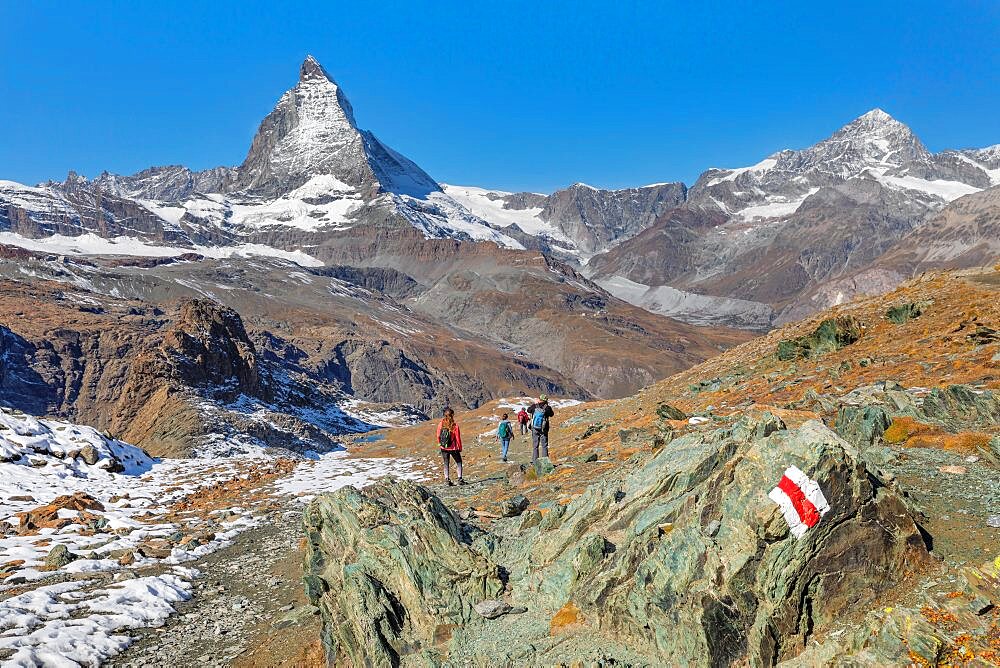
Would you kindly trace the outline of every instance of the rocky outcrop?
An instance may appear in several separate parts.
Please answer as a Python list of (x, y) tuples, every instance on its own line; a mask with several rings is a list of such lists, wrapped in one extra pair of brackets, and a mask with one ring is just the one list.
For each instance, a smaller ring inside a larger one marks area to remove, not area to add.
[[(993, 391), (976, 389), (966, 385), (952, 385), (930, 390), (926, 396), (916, 397), (897, 383), (890, 381), (873, 385), (863, 386), (839, 398), (817, 395), (800, 403), (800, 407), (814, 408), (820, 413), (836, 413), (834, 427), (841, 436), (861, 448), (886, 441), (898, 444), (907, 442), (911, 436), (924, 435), (933, 428), (942, 437), (942, 432), (951, 433), (966, 432), (973, 429), (990, 430), (1000, 426), (1000, 397)], [(973, 449), (979, 448), (986, 454), (987, 444), (969, 443)]]
[(307, 507), (303, 519), (306, 532), (305, 579), (308, 597), (327, 621), (322, 636), (330, 665), (397, 665), (414, 660), (436, 644), (446, 642), (453, 630), (474, 619), (476, 603), (495, 597), (504, 587), (498, 567), (468, 545), (457, 517), (426, 489), (408, 482), (388, 480), (374, 484), (364, 494), (349, 486), (331, 495), (319, 497)]
[(120, 197), (164, 201), (180, 201), (199, 193), (227, 192), (231, 187), (231, 182), (235, 175), (235, 169), (226, 167), (219, 167), (197, 172), (180, 165), (151, 167), (130, 176), (123, 176), (104, 172), (93, 181), (94, 186)]
[(413, 278), (402, 272), (388, 267), (379, 268), (373, 267), (327, 266), (320, 268), (314, 269), (313, 273), (338, 279), (370, 290), (374, 293), (387, 295), (395, 299), (400, 300), (415, 296), (421, 292), (422, 288)]
[(1000, 659), (1000, 623), (996, 611), (1000, 603), (1000, 557), (986, 563), (965, 569), (957, 584), (943, 599), (921, 592), (915, 605), (897, 608), (889, 607), (869, 613), (861, 624), (846, 637), (825, 640), (812, 646), (787, 664), (790, 668), (810, 668), (814, 666), (850, 665), (860, 668), (879, 668), (892, 665), (925, 666), (952, 665), (996, 665)]
[(161, 348), (168, 359), (172, 360), (175, 368), (174, 373), (187, 386), (205, 388), (214, 396), (231, 400), (242, 394), (267, 399), (274, 394), (262, 374), (262, 364), (238, 314), (232, 310), (208, 299), (194, 299), (181, 305), (176, 325), (166, 332)]
[(799, 358), (813, 357), (838, 350), (855, 342), (862, 336), (862, 326), (857, 320), (849, 316), (826, 319), (821, 322), (814, 332), (808, 335), (791, 339), (782, 340), (778, 343), (777, 356), (779, 360), (793, 360)]
[[(841, 614), (869, 602), (928, 556), (921, 533), (900, 497), (861, 462), (857, 450), (817, 421), (790, 430), (775, 416), (766, 413), (745, 417), (715, 432), (682, 436), (640, 459), (630, 471), (607, 477), (564, 506), (552, 506), (540, 522), (498, 523), (488, 531), (463, 526), (428, 492), (407, 482), (385, 481), (368, 493), (346, 490), (316, 499), (307, 512), (306, 584), (321, 612), (329, 661), (381, 665), (499, 664), (524, 665), (601, 661), (702, 666), (771, 665), (797, 656), (815, 635), (829, 629)], [(789, 466), (796, 466), (817, 482), (831, 509), (799, 539), (793, 537), (779, 508), (767, 496)], [(499, 627), (468, 612), (478, 599), (498, 599), (527, 609), (516, 625)]]

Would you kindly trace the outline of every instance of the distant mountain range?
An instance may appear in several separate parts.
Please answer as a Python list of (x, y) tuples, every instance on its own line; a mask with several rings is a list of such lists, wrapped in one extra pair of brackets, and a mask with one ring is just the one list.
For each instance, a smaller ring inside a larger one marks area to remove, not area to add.
[(654, 312), (700, 324), (727, 324), (759, 330), (816, 310), (853, 293), (885, 289), (913, 273), (916, 267), (893, 264), (911, 244), (936, 247), (918, 266), (980, 261), (996, 254), (996, 242), (984, 233), (982, 242), (953, 244), (941, 223), (922, 229), (952, 201), (1000, 185), (1000, 146), (930, 153), (908, 127), (876, 108), (810, 148), (778, 151), (750, 167), (706, 170), (690, 188), (678, 182), (607, 191), (578, 183), (548, 195), (439, 184), (418, 166), (357, 126), (344, 91), (314, 58), (308, 56), (300, 68), (298, 81), (262, 122), (242, 165), (195, 172), (181, 166), (154, 167), (127, 177), (106, 172), (91, 180), (72, 173), (65, 180), (32, 187), (0, 181), (0, 241), (51, 252), (156, 255), (196, 252), (215, 257), (273, 252), (305, 264), (323, 264), (340, 256), (337, 239), (348, 230), (371, 225), (415, 228), (426, 237), (491, 242), (501, 247), (542, 251), (575, 267), (616, 296)]
[[(582, 263), (595, 252), (640, 232), (685, 200), (685, 188), (675, 184), (609, 193), (580, 185), (548, 197), (524, 195), (524, 209), (506, 209), (480, 190), (444, 187), (367, 131), (358, 129), (344, 92), (313, 58), (307, 58), (294, 85), (261, 124), (242, 165), (195, 172), (180, 166), (154, 167), (129, 177), (105, 173), (91, 180), (71, 173), (65, 181), (30, 186), (0, 181), (0, 400), (32, 413), (66, 417), (110, 431), (157, 453), (202, 453), (253, 441), (301, 450), (324, 448), (336, 433), (437, 414), (444, 405), (474, 407), (493, 398), (545, 392), (582, 399), (625, 395), (749, 338), (749, 333), (727, 328), (704, 328), (661, 316), (616, 298), (581, 274)], [(480, 208), (509, 212), (495, 220)], [(530, 224), (534, 207), (547, 219)]]

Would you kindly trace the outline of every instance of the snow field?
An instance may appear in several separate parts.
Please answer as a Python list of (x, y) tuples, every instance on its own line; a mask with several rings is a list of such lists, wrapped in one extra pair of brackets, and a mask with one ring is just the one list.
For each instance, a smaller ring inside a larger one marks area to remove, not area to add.
[[(0, 407), (0, 536), (0, 599), (0, 643), (3, 666), (97, 666), (129, 646), (128, 629), (161, 626), (173, 611), (176, 603), (190, 598), (198, 571), (181, 565), (229, 545), (239, 534), (263, 521), (251, 508), (230, 505), (229, 497), (219, 500), (219, 507), (207, 512), (180, 508), (166, 516), (171, 505), (186, 499), (197, 499), (219, 483), (248, 479), (253, 471), (273, 464), (275, 458), (261, 451), (216, 459), (156, 460), (132, 445), (106, 438), (92, 428), (38, 418)], [(349, 459), (345, 450), (301, 462), (290, 474), (267, 487), (274, 496), (293, 496), (300, 502), (347, 485), (364, 486), (389, 473), (416, 480), (422, 477), (411, 460)], [(82, 511), (100, 518), (102, 529), (85, 526), (81, 512), (60, 508), (57, 518), (80, 521), (58, 528), (43, 528), (19, 536), (17, 513), (35, 509), (60, 496), (86, 493), (101, 503), (105, 510)], [(77, 558), (55, 569), (45, 564), (46, 557), (56, 545), (63, 545)], [(170, 547), (167, 556), (142, 556), (135, 548), (152, 539)], [(177, 534), (212, 538), (178, 545)], [(125, 567), (115, 557), (127, 551), (135, 559)], [(51, 583), (51, 577), (70, 577), (69, 581)]]

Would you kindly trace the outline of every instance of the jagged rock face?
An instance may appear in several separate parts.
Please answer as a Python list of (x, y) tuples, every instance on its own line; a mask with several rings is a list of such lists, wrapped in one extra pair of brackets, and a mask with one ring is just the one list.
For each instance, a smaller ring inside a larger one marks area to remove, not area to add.
[(338, 266), (328, 266), (316, 270), (316, 273), (336, 278), (397, 299), (403, 299), (418, 295), (423, 289), (415, 280), (405, 273), (389, 268)]
[[(416, 350), (406, 350), (383, 341), (349, 339), (334, 346), (333, 351), (319, 365), (318, 371), (321, 376), (338, 383), (349, 393), (380, 403), (405, 401), (430, 414), (437, 414), (443, 406), (478, 406), (496, 396), (497, 388), (470, 369), (455, 351), (443, 350), (437, 352), (438, 361), (433, 367), (419, 358)], [(510, 382), (534, 394), (547, 393), (558, 395), (579, 393), (579, 389), (540, 373), (536, 365), (514, 362), (504, 368), (489, 370), (488, 375), (501, 374)]]
[(398, 665), (425, 646), (430, 646), (453, 627), (473, 620), (475, 603), (495, 597), (504, 587), (497, 566), (468, 546), (457, 518), (428, 489), (403, 481), (382, 481), (362, 493), (353, 488), (344, 488), (332, 495), (318, 497), (307, 508), (302, 518), (307, 537), (304, 571), (307, 594), (328, 623), (324, 624), (323, 639), (329, 665)]
[[(274, 394), (262, 371), (262, 365), (237, 313), (204, 299), (182, 303), (174, 321), (152, 308), (128, 306), (122, 308), (90, 307), (91, 311), (49, 303), (15, 302), (6, 295), (1, 306), (11, 326), (0, 328), (0, 353), (5, 361), (0, 366), (0, 391), (6, 403), (32, 414), (72, 417), (157, 453), (188, 454), (209, 427), (196, 405), (199, 398), (228, 402), (242, 395), (268, 399)], [(35, 321), (10, 316), (19, 304), (31, 307), (36, 314)]]
[(235, 169), (227, 167), (219, 167), (197, 172), (180, 165), (147, 168), (131, 176), (124, 176), (104, 172), (93, 181), (94, 185), (103, 191), (121, 197), (165, 201), (180, 201), (199, 193), (226, 192), (231, 189), (231, 182), (235, 174)]
[(382, 144), (372, 134), (358, 130), (350, 103), (339, 87), (316, 60), (310, 56), (302, 63), (298, 84), (283, 96), (273, 111), (263, 120), (246, 158), (240, 167), (234, 188), (257, 196), (274, 197), (290, 192), (317, 176), (330, 175), (370, 199), (380, 192), (395, 192), (424, 195), (440, 190), (436, 182), (414, 164)]
[(177, 324), (166, 333), (161, 347), (168, 358), (176, 360), (177, 370), (186, 386), (206, 387), (216, 396), (233, 399), (242, 394), (267, 399), (274, 395), (260, 372), (262, 364), (251, 341), (248, 337), (239, 314), (210, 300), (197, 299), (186, 302), (181, 306)]
[[(386, 481), (373, 493), (346, 491), (317, 499), (308, 512), (307, 582), (323, 614), (329, 661), (364, 659), (343, 649), (358, 646), (341, 639), (364, 636), (374, 620), (395, 619), (369, 657), (395, 656), (400, 665), (510, 662), (521, 665), (597, 660), (610, 655), (619, 660), (699, 666), (750, 665), (770, 666), (799, 654), (812, 637), (830, 628), (839, 616), (894, 585), (903, 574), (928, 558), (918, 527), (900, 497), (867, 469), (854, 448), (815, 420), (791, 431), (767, 413), (746, 417), (711, 434), (692, 434), (672, 441), (630, 473), (592, 486), (566, 506), (556, 506), (541, 520), (502, 536), (455, 528), (454, 517), (408, 483)], [(505, 641), (496, 642), (484, 622), (464, 612), (480, 598), (495, 598), (479, 574), (463, 588), (450, 586), (455, 555), (478, 564), (472, 573), (491, 573), (499, 565), (508, 575), (509, 601), (528, 608), (525, 621), (504, 628)], [(818, 482), (831, 509), (799, 539), (792, 537), (781, 513), (766, 495), (792, 464)], [(419, 592), (450, 590), (448, 607), (420, 597)], [(364, 602), (359, 610), (346, 610), (335, 601)], [(410, 510), (413, 505), (435, 508), (435, 512)], [(446, 636), (437, 630), (453, 624)]]
[(30, 238), (42, 238), (54, 235), (75, 236), (90, 233), (106, 238), (125, 236), (168, 245), (187, 245), (188, 241), (183, 232), (138, 203), (88, 186), (85, 180), (71, 172), (65, 183), (32, 188), (0, 180), (0, 231), (7, 231)]
[(929, 220), (898, 241), (877, 263), (879, 267), (898, 271), (905, 276), (911, 276), (930, 269), (988, 266), (1000, 257), (1000, 186), (957, 199)]
[(549, 252), (588, 257), (635, 235), (650, 226), (661, 215), (685, 202), (686, 188), (683, 183), (677, 182), (614, 190), (600, 189), (580, 183), (547, 195), (526, 192), (510, 193), (458, 186), (445, 186), (445, 192), (485, 219), (500, 224), (503, 231), (527, 248), (539, 248)]
[(687, 188), (681, 183), (669, 183), (648, 187), (617, 190), (601, 190), (582, 184), (576, 184), (566, 189), (558, 191), (546, 198), (539, 217), (543, 220), (554, 224), (575, 242), (580, 250), (591, 253), (605, 249), (620, 240), (631, 237), (648, 227), (661, 215), (684, 202)]

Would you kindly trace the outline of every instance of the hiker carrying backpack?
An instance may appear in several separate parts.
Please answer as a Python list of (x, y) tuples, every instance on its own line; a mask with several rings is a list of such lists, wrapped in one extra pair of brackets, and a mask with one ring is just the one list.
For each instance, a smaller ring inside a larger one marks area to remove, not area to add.
[(463, 474), (463, 466), (461, 454), (462, 446), (461, 433), (454, 417), (454, 411), (449, 407), (444, 409), (443, 417), (438, 425), (436, 434), (439, 447), (442, 456), (444, 479), (447, 485), (451, 486), (455, 483), (451, 481), (450, 472), (450, 460), (454, 459), (456, 465), (459, 485), (465, 485)]
[(501, 445), (501, 458), (503, 462), (507, 462), (509, 447), (514, 434), (512, 426), (508, 419), (508, 414), (504, 413), (498, 427), (496, 436)]
[(517, 414), (517, 420), (519, 424), (520, 429), (520, 433), (523, 437), (528, 431), (529, 416), (527, 412), (523, 406)]
[(554, 412), (548, 401), (547, 394), (541, 394), (537, 402), (527, 409), (531, 417), (532, 447), (532, 461), (537, 460), (539, 456), (548, 457), (548, 446), (550, 419), (554, 416)]

